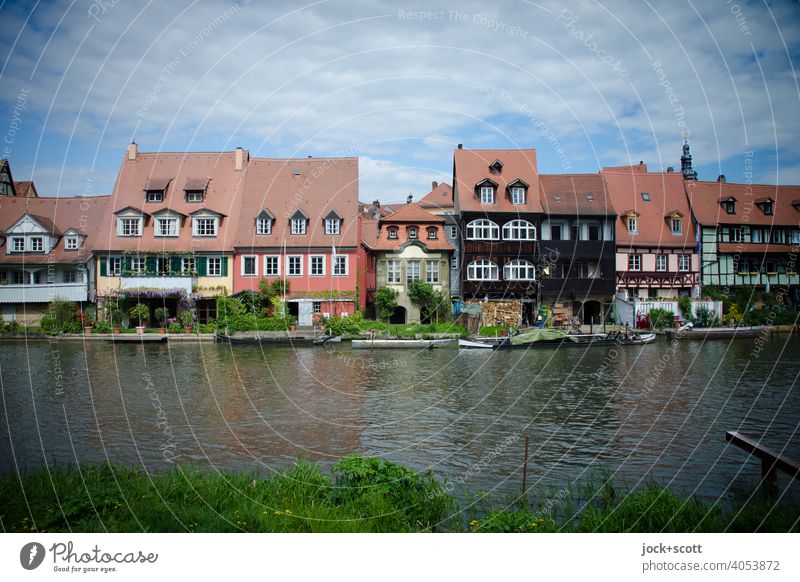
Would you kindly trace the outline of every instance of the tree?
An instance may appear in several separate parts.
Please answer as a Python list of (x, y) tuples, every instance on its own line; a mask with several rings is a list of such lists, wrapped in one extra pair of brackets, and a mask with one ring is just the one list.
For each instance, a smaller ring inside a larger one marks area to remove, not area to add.
[(380, 319), (390, 320), (397, 306), (397, 302), (396, 300), (398, 293), (396, 290), (388, 287), (380, 287), (376, 292), (375, 305)]
[(435, 289), (431, 284), (421, 281), (415, 281), (409, 287), (409, 297), (413, 303), (419, 307), (421, 318), (423, 322), (446, 315), (448, 306), (449, 300), (442, 292)]
[(137, 303), (134, 307), (130, 309), (130, 315), (131, 319), (135, 319), (139, 321), (139, 326), (143, 326), (144, 324), (149, 318), (150, 313), (149, 308), (146, 304), (141, 303)]

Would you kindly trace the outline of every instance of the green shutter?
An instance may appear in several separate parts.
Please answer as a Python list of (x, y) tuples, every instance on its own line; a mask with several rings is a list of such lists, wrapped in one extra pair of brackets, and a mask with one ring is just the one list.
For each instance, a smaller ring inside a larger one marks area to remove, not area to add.
[(181, 257), (177, 256), (171, 256), (170, 259), (170, 272), (173, 274), (177, 274), (181, 272), (182, 268), (182, 261)]
[(100, 276), (107, 276), (107, 258), (103, 257), (99, 257), (100, 272)]
[(128, 256), (124, 257), (124, 271), (126, 271), (130, 272), (132, 265), (132, 257)]
[(225, 256), (223, 258), (222, 256), (221, 267), (221, 274), (224, 278), (228, 275), (228, 267), (229, 257)]
[(195, 262), (197, 272), (199, 276), (206, 276), (207, 272), (207, 257), (196, 257)]
[(152, 256), (147, 256), (145, 259), (145, 268), (146, 272), (151, 273), (155, 273), (156, 269), (157, 269), (156, 264), (156, 257)]

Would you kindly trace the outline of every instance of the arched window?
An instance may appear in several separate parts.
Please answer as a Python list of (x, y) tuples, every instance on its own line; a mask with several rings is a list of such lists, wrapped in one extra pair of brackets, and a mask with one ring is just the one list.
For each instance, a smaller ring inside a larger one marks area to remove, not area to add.
[(477, 219), (467, 224), (467, 239), (474, 240), (499, 240), (499, 228), (497, 224), (487, 219)]
[(482, 259), (471, 262), (468, 266), (467, 275), (469, 280), (474, 281), (483, 281), (481, 280), (491, 281), (498, 280), (498, 266), (493, 262), (487, 259)]
[(536, 240), (536, 227), (531, 223), (525, 220), (520, 219), (510, 221), (503, 226), (503, 240)]
[(520, 259), (510, 261), (504, 267), (504, 279), (510, 281), (531, 281), (535, 280), (535, 270), (534, 266), (531, 262)]

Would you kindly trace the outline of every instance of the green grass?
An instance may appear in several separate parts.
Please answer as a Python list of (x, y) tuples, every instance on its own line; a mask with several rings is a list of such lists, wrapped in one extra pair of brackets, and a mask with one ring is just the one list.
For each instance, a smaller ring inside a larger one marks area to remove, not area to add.
[(762, 495), (726, 508), (683, 497), (652, 483), (633, 493), (606, 483), (598, 487), (592, 484), (531, 492), (527, 501), (492, 499), (475, 494), (471, 502), (456, 503), (447, 486), (428, 473), (422, 474), (385, 460), (352, 456), (344, 458), (326, 473), (317, 465), (300, 461), (281, 472), (264, 476), (256, 473), (219, 473), (188, 466), (177, 466), (165, 474), (148, 475), (139, 470), (107, 465), (35, 472), (21, 479), (11, 476), (0, 480), (0, 527), (6, 532), (432, 532), (436, 531), (509, 532), (800, 532), (798, 512)]

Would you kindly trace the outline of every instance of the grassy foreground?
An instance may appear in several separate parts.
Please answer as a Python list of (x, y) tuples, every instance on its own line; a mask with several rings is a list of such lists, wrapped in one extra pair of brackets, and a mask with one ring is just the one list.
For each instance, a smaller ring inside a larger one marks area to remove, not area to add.
[(756, 532), (784, 532), (800, 530), (797, 512), (763, 498), (726, 510), (691, 499), (682, 499), (665, 489), (649, 486), (637, 492), (622, 492), (609, 485), (580, 491), (580, 503), (574, 491), (541, 491), (530, 506), (519, 502), (493, 504), (485, 497), (460, 507), (448, 492), (451, 488), (432, 477), (380, 459), (352, 456), (343, 459), (326, 474), (316, 465), (302, 461), (280, 473), (264, 478), (249, 474), (215, 473), (180, 465), (168, 473), (150, 476), (138, 470), (106, 465), (64, 470), (38, 471), (20, 480), (14, 476), (0, 480), (0, 526), (6, 532), (417, 532), (444, 531), (497, 532)]

